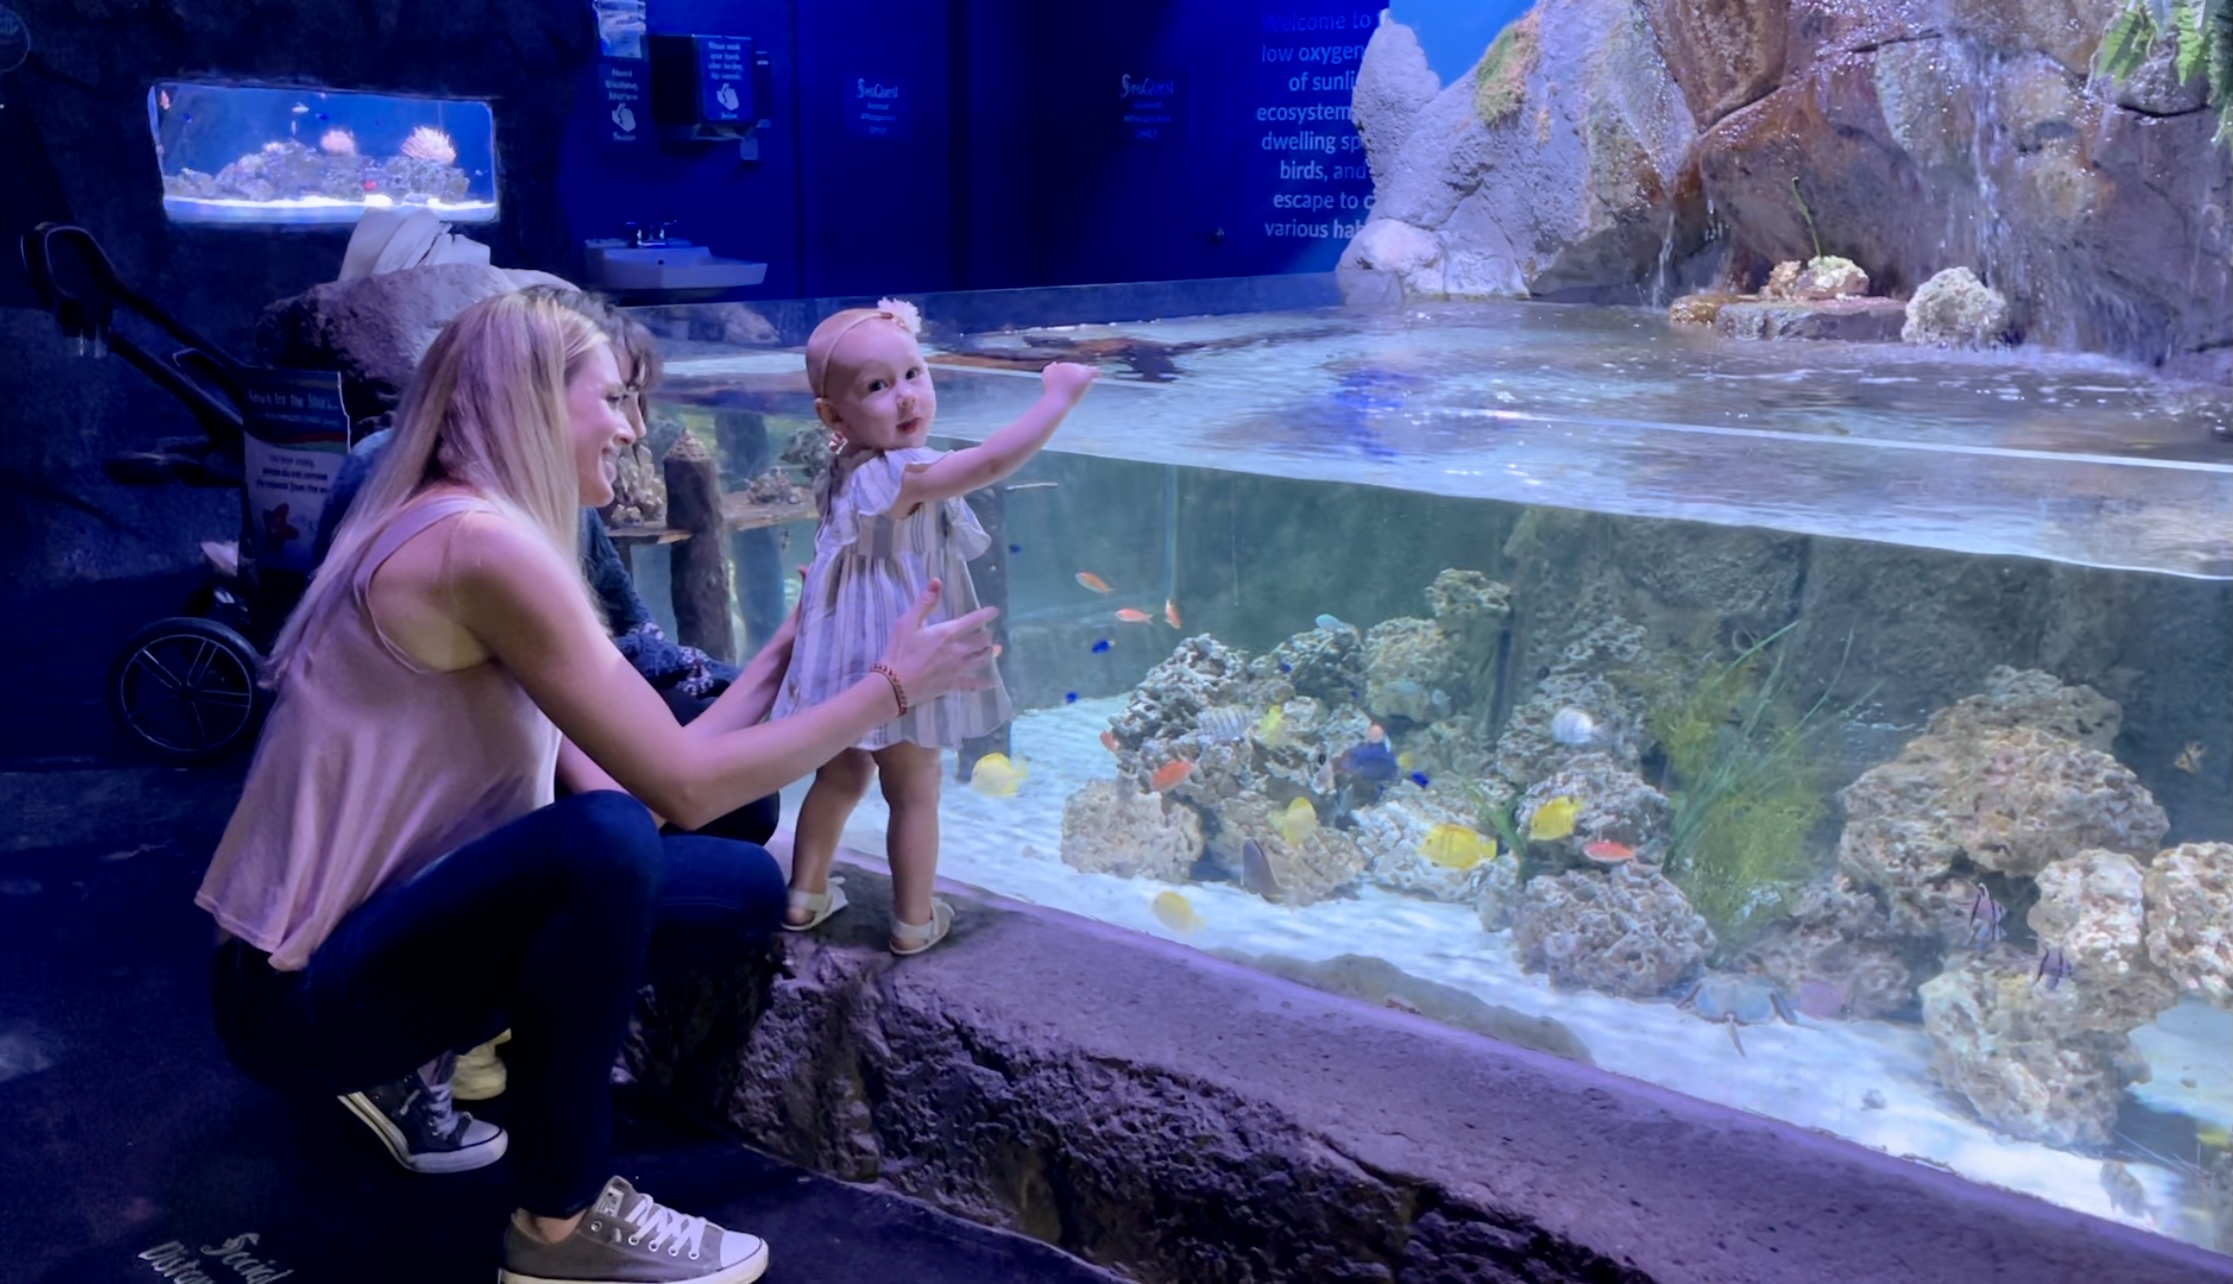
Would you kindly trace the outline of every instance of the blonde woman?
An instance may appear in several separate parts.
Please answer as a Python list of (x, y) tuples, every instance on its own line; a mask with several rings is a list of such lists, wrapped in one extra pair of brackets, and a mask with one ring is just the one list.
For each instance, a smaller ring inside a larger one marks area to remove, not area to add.
[[(611, 643), (577, 568), (579, 509), (609, 501), (616, 453), (635, 439), (610, 342), (590, 319), (549, 299), (506, 295), (471, 306), (436, 337), (399, 409), (396, 437), (337, 533), (333, 549), (274, 647), (268, 675), (278, 694), (239, 802), (196, 900), (223, 929), (212, 970), (216, 1025), (230, 1057), (249, 1076), (282, 1089), (342, 1094), (420, 1172), (478, 1167), (510, 1149), (518, 1207), (504, 1235), (502, 1280), (589, 1284), (682, 1281), (747, 1284), (767, 1268), (765, 1243), (660, 1205), (609, 1171), (609, 1071), (646, 967), (709, 960), (779, 921), (785, 894), (775, 862), (756, 846), (693, 835), (661, 837), (654, 812), (688, 829), (771, 791), (922, 700), (990, 682), (989, 610), (925, 627), (941, 588), (935, 583), (892, 631), (882, 662), (849, 690), (801, 715), (759, 725), (785, 656), (764, 657), (686, 729)], [(511, 1137), (452, 1108), (445, 1083), (452, 1054), (510, 1027)], [(553, 803), (554, 773), (580, 791)]]

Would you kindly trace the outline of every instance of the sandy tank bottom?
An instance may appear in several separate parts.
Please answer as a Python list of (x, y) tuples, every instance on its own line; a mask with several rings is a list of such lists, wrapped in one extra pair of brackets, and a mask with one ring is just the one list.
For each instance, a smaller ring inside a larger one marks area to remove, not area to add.
[[(2163, 1165), (2133, 1161), (2126, 1166), (2146, 1190), (2148, 1209), (2138, 1215), (2114, 1206), (2103, 1183), (2103, 1160), (2001, 1136), (1958, 1112), (1928, 1074), (1932, 1048), (1921, 1026), (1870, 1020), (1813, 1021), (1745, 1027), (1741, 1057), (1723, 1027), (1707, 1024), (1668, 1004), (1639, 1002), (1588, 991), (1554, 990), (1545, 977), (1522, 972), (1508, 932), (1484, 933), (1471, 905), (1438, 903), (1366, 887), (1355, 896), (1302, 907), (1278, 906), (1228, 883), (1177, 884), (1078, 871), (1059, 860), (1063, 801), (1090, 780), (1116, 778), (1115, 763), (1097, 739), (1126, 701), (1121, 695), (1021, 714), (1012, 728), (1013, 755), (1028, 772), (1015, 797), (985, 797), (948, 779), (942, 801), (941, 877), (1202, 948), (1320, 961), (1344, 954), (1374, 955), (1415, 976), (1463, 990), (1485, 1002), (1560, 1021), (1587, 1045), (1598, 1066), (1694, 1096), (1840, 1136), (1889, 1153), (1941, 1165), (1972, 1180), (2032, 1195), (2068, 1208), (2208, 1244), (2215, 1228), (2194, 1224), (2183, 1176)], [(2228, 1075), (2233, 1016), (2188, 999), (2131, 1035), (2153, 1069), (2152, 1081), (2129, 1090), (2147, 1108), (2190, 1116), (2202, 1127), (2233, 1125), (2233, 1075)], [(845, 846), (880, 858), (888, 810), (873, 789), (847, 826)], [(1166, 890), (1184, 895), (1202, 922), (1183, 936), (1158, 921), (1151, 902)], [(795, 818), (808, 781), (785, 790), (786, 818)]]

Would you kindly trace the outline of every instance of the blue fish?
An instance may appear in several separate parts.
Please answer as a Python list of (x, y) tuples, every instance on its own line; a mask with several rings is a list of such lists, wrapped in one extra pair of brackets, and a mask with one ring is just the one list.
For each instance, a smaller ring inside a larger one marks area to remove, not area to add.
[(1408, 778), (1422, 789), (1430, 787), (1430, 780), (1426, 773), (1414, 771)]
[(1019, 554), (1023, 551), (1020, 544), (1011, 543), (1007, 547), (1007, 551), (1011, 554)]
[(1283, 661), (1278, 666), (1279, 670), (1283, 675), (1292, 673), (1293, 667), (1291, 663)]
[(1092, 644), (1091, 651), (1096, 654), (1100, 654), (1108, 652), (1111, 648), (1111, 643), (1108, 638), (1103, 638), (1096, 641)]
[(1064, 700), (1066, 704), (1073, 704), (1077, 702), (1079, 698), (1079, 694), (1075, 691), (1065, 692)]
[(1342, 752), (1334, 761), (1333, 768), (1337, 774), (1378, 785), (1384, 785), (1401, 778), (1403, 773), (1395, 755), (1384, 741), (1372, 741), (1368, 740), (1354, 745)]

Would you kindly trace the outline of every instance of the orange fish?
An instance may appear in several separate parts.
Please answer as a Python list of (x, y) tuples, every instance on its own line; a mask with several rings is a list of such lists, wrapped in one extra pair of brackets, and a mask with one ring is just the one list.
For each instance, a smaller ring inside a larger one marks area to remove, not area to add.
[(1628, 845), (1616, 842), (1600, 840), (1588, 843), (1583, 848), (1583, 854), (1592, 861), (1604, 864), (1615, 864), (1632, 860), (1635, 854), (1634, 849)]
[(1167, 791), (1187, 779), (1194, 772), (1195, 765), (1192, 761), (1183, 759), (1173, 759), (1155, 772), (1150, 781), (1150, 788), (1157, 792)]
[(1100, 741), (1109, 752), (1114, 753), (1120, 752), (1120, 743), (1112, 730), (1104, 730), (1100, 735)]
[(1175, 629), (1183, 628), (1181, 616), (1173, 600), (1167, 599), (1164, 610), (1166, 621)]
[(1145, 623), (1150, 621), (1152, 617), (1141, 611), (1134, 608), (1120, 608), (1116, 613), (1116, 617), (1120, 622), (1129, 623)]
[(1106, 595), (1114, 592), (1113, 587), (1100, 577), (1091, 572), (1081, 571), (1075, 575), (1076, 581), (1084, 587), (1099, 594)]

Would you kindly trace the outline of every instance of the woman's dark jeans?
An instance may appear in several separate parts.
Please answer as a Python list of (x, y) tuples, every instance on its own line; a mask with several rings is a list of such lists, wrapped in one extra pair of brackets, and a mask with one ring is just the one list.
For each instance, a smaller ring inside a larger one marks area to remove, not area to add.
[(519, 1205), (538, 1215), (567, 1216), (588, 1206), (610, 1174), (610, 1075), (640, 983), (728, 965), (779, 924), (787, 891), (777, 862), (761, 847), (700, 835), (660, 835), (642, 804), (608, 790), (571, 797), (524, 816), (376, 895), (343, 919), (301, 972), (275, 972), (264, 953), (236, 939), (218, 948), (213, 960), (213, 1000), (219, 1036), (233, 1062), (250, 1077), (277, 1089), (337, 1095), (393, 1081), (443, 1053), (473, 1047), (509, 1027), (510, 1162)]

